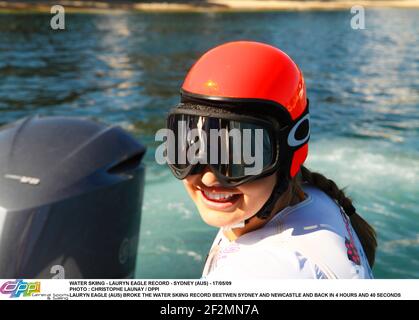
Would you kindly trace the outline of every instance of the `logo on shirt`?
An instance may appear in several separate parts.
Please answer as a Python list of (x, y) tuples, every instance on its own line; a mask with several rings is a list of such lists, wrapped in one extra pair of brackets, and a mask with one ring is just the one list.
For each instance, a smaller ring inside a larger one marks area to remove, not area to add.
[(357, 265), (361, 265), (361, 263), (359, 255), (357, 250), (352, 240), (349, 239), (345, 237), (345, 245), (347, 249), (347, 253), (348, 259)]

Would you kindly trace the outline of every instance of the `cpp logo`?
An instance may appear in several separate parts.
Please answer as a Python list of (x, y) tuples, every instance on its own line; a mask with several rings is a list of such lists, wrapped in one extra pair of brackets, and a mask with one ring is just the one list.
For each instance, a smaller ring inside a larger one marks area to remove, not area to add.
[(26, 282), (22, 280), (17, 280), (13, 281), (8, 281), (4, 283), (3, 284), (0, 288), (0, 293), (5, 294), (10, 294), (11, 299), (12, 298), (17, 298), (21, 296), (26, 297), (31, 296), (35, 293), (40, 293), (40, 282)]

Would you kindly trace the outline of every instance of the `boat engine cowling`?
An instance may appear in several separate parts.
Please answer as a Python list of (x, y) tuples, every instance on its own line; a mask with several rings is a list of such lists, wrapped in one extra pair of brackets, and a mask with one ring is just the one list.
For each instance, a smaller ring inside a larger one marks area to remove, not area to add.
[(147, 149), (121, 128), (83, 119), (62, 117), (29, 117), (0, 128), (0, 278), (96, 278), (128, 278), (134, 275), (138, 242), (144, 181), (144, 169), (142, 158)]

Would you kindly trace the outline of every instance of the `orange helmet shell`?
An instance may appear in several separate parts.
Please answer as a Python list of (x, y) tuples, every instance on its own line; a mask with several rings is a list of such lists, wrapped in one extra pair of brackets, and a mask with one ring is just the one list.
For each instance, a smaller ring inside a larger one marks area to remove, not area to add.
[(238, 41), (224, 44), (214, 48), (203, 55), (193, 66), (186, 77), (182, 87), (183, 93), (216, 98), (259, 99), (278, 103), (288, 111), (292, 120), (296, 119), (304, 112), (307, 102), (305, 85), (302, 73), (288, 55), (273, 46), (257, 42), (245, 41)]

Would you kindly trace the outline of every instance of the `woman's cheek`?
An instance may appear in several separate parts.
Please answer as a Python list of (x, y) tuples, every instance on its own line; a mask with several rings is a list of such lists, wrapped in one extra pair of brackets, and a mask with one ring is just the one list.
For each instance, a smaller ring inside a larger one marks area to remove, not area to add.
[(194, 182), (189, 181), (189, 179), (185, 179), (183, 180), (184, 186), (185, 188), (192, 200), (196, 203), (198, 199), (198, 191), (193, 183)]
[(238, 189), (244, 194), (244, 198), (242, 210), (250, 217), (259, 211), (268, 200), (273, 190), (274, 186), (276, 182), (276, 176), (275, 174), (259, 180), (239, 186)]

